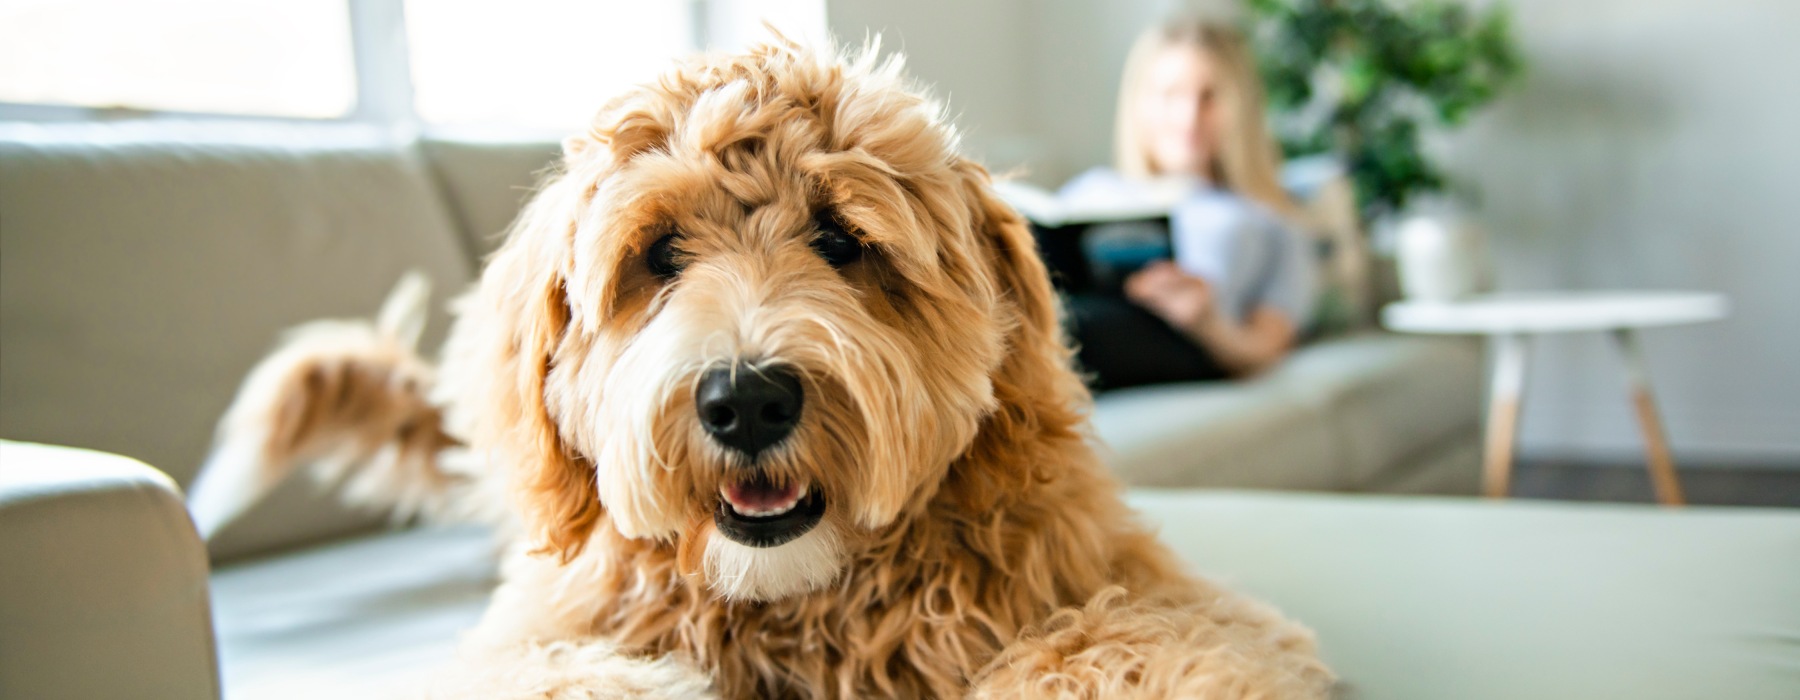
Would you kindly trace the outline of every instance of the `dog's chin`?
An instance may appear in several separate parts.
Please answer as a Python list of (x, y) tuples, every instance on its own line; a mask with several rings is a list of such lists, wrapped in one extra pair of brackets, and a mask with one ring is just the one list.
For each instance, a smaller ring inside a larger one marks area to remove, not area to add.
[(723, 598), (736, 601), (765, 602), (808, 593), (828, 585), (837, 577), (843, 566), (842, 542), (835, 526), (827, 522), (819, 522), (784, 543), (772, 546), (746, 544), (726, 536), (723, 529), (707, 540), (704, 559), (705, 575), (711, 589)]
[(727, 600), (768, 601), (809, 592), (833, 581), (841, 567), (841, 545), (835, 529), (823, 521), (827, 505), (824, 490), (807, 483), (778, 483), (759, 470), (730, 479), (721, 485), (713, 515), (715, 534), (706, 544), (705, 569), (711, 588)]

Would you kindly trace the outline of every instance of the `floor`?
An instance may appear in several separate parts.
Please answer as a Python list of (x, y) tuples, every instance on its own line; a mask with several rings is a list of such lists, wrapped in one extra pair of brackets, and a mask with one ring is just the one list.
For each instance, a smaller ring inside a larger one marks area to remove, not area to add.
[[(1639, 464), (1540, 459), (1520, 461), (1515, 470), (1513, 493), (1514, 497), (1621, 502), (1654, 502), (1654, 494), (1645, 469)], [(1800, 508), (1800, 469), (1794, 465), (1742, 466), (1690, 465), (1678, 469), (1685, 496), (1691, 504), (1779, 507)]]

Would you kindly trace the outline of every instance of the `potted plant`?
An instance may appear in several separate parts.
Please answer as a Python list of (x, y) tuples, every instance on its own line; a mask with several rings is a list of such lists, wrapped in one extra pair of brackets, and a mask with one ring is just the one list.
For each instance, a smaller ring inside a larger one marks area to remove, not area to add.
[(1481, 12), (1444, 0), (1249, 0), (1260, 69), (1267, 88), (1275, 130), (1288, 157), (1329, 153), (1341, 160), (1353, 184), (1365, 230), (1395, 229), (1404, 289), (1411, 295), (1442, 297), (1473, 291), (1479, 285), (1473, 229), (1442, 213), (1403, 223), (1399, 220), (1421, 196), (1446, 190), (1448, 177), (1422, 149), (1420, 139), (1423, 129), (1456, 127), (1492, 100), (1519, 75), (1522, 65), (1506, 11), (1497, 5)]

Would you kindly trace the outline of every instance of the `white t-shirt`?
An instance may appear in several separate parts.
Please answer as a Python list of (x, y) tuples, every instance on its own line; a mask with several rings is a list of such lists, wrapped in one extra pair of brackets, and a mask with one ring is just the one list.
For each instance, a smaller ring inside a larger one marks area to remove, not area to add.
[(1088, 206), (1100, 204), (1140, 204), (1166, 206), (1170, 214), (1173, 252), (1177, 267), (1212, 284), (1218, 309), (1239, 322), (1257, 307), (1266, 306), (1282, 312), (1297, 326), (1303, 327), (1310, 321), (1317, 290), (1317, 270), (1309, 239), (1256, 202), (1197, 180), (1166, 179), (1151, 183), (1130, 180), (1108, 168), (1096, 168), (1074, 178), (1059, 191), (1058, 198), (1066, 203)]

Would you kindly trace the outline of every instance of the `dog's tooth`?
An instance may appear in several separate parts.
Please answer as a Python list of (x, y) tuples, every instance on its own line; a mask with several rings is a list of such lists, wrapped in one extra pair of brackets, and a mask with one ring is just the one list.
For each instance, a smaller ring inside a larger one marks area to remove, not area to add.
[(778, 506), (766, 508), (754, 508), (742, 506), (732, 500), (730, 486), (721, 484), (719, 491), (721, 498), (732, 510), (740, 515), (748, 517), (766, 517), (784, 514), (794, 509), (810, 493), (810, 484), (802, 484), (797, 489), (795, 495), (784, 504)]
[(748, 517), (766, 517), (784, 514), (794, 509), (798, 504), (798, 499), (784, 505), (770, 508), (741, 508), (735, 504), (729, 504), (733, 511)]

